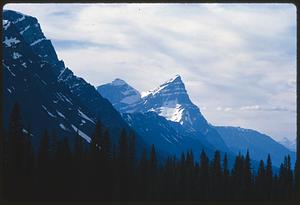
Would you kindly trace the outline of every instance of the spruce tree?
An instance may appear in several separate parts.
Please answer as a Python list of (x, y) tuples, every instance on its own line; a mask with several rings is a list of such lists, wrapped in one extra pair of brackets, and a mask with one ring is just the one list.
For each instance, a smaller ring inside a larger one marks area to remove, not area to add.
[(119, 182), (119, 191), (120, 199), (123, 200), (127, 200), (129, 195), (128, 185), (129, 183), (129, 178), (128, 180), (129, 174), (129, 158), (128, 143), (127, 134), (125, 129), (122, 129), (121, 132), (119, 140), (118, 153), (118, 162)]
[(211, 163), (211, 167), (210, 171), (211, 177), (211, 187), (210, 191), (211, 195), (211, 199), (218, 200), (220, 200), (222, 197), (222, 191), (221, 187), (222, 179), (221, 158), (220, 153), (219, 151), (215, 151), (214, 157)]
[(207, 200), (208, 199), (209, 189), (209, 182), (210, 184), (209, 175), (209, 160), (204, 151), (205, 150), (202, 150), (200, 156), (200, 188), (201, 192), (199, 193), (200, 195), (203, 200)]
[(260, 160), (259, 167), (257, 172), (256, 181), (255, 179), (256, 191), (256, 196), (258, 200), (263, 200), (265, 195), (264, 193), (265, 193), (266, 186), (266, 182), (264, 161), (262, 160)]
[(103, 192), (98, 193), (100, 192), (96, 189), (99, 189), (99, 184), (101, 184), (101, 178), (98, 176), (102, 176), (101, 161), (101, 155), (100, 153), (101, 147), (100, 143), (102, 139), (102, 125), (99, 120), (96, 123), (95, 129), (91, 137), (89, 153), (89, 160), (88, 169), (90, 172), (88, 176), (87, 176), (89, 183), (89, 192), (90, 198), (96, 200), (102, 197), (103, 196)]
[(272, 187), (273, 175), (272, 166), (271, 157), (269, 153), (267, 158), (266, 173), (266, 185), (265, 189), (266, 188), (265, 192), (266, 192), (267, 199), (270, 200), (272, 197)]
[(251, 161), (250, 157), (249, 150), (247, 150), (246, 157), (245, 156), (244, 172), (244, 176), (245, 188), (244, 193), (246, 194), (244, 194), (246, 198), (246, 200), (250, 200), (252, 195), (252, 176), (251, 165)]
[(223, 163), (223, 189), (224, 197), (222, 197), (226, 200), (229, 200), (230, 198), (230, 176), (228, 166), (228, 162), (227, 153), (225, 153)]
[(8, 172), (7, 179), (8, 177), (7, 185), (9, 197), (13, 197), (19, 200), (23, 192), (21, 191), (25, 188), (23, 186), (24, 180), (24, 175), (25, 157), (24, 159), (25, 144), (23, 132), (23, 127), (21, 117), (21, 111), (18, 103), (15, 103), (12, 109), (10, 116), (9, 124), (8, 147)]
[(149, 164), (149, 168), (148, 185), (149, 185), (148, 192), (148, 199), (151, 200), (155, 199), (156, 197), (156, 192), (157, 186), (156, 188), (157, 181), (156, 183), (157, 171), (157, 163), (155, 147), (152, 143), (150, 154)]
[(48, 170), (50, 164), (49, 149), (49, 137), (48, 132), (49, 131), (45, 130), (40, 143), (39, 150), (37, 158), (37, 164), (38, 168), (37, 173), (38, 173), (37, 178), (37, 186), (36, 184), (37, 190), (35, 190), (39, 193), (38, 196), (42, 198), (45, 198), (48, 192), (51, 192), (50, 187), (51, 182), (49, 178), (49, 174), (50, 174)]
[(142, 154), (142, 155), (139, 161), (137, 168), (138, 183), (137, 188), (137, 195), (139, 200), (146, 200), (146, 195), (148, 191), (148, 173), (149, 169), (148, 167), (147, 152), (145, 148), (144, 147)]
[(136, 198), (136, 194), (137, 194), (135, 190), (137, 185), (136, 176), (136, 141), (134, 133), (131, 133), (128, 138), (128, 150), (129, 160), (128, 158), (129, 164), (129, 177), (130, 181), (129, 186), (130, 194), (129, 198), (131, 199)]

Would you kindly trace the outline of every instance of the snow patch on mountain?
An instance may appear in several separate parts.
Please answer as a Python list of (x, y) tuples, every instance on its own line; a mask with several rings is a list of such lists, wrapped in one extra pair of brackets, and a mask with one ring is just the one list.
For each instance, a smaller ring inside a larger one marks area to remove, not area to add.
[(79, 109), (77, 110), (80, 116), (85, 119), (93, 123), (94, 125), (95, 123), (95, 122), (85, 114), (81, 111)]
[(91, 140), (91, 138), (86, 134), (82, 131), (72, 124), (71, 125), (71, 126), (75, 132), (76, 132), (88, 142), (92, 141)]
[(66, 128), (64, 124), (60, 123), (59, 125), (63, 130), (68, 131), (70, 130)]
[(21, 54), (17, 52), (13, 52), (13, 56), (12, 54), (13, 59), (17, 59), (23, 56)]
[(48, 114), (50, 116), (54, 118), (56, 118), (56, 116), (49, 111), (43, 104), (42, 107)]
[(44, 40), (46, 40), (46, 38), (42, 38), (40, 39), (39, 39), (31, 43), (30, 46), (33, 46), (39, 43)]
[(6, 36), (5, 35), (5, 40), (3, 42), (6, 46), (7, 47), (12, 47), (10, 46), (15, 45), (21, 42), (19, 41), (21, 40), (16, 39), (16, 37), (13, 37), (9, 38)]
[(65, 119), (67, 118), (60, 112), (56, 110), (56, 113), (61, 117)]
[(157, 112), (160, 116), (164, 117), (169, 120), (175, 122), (180, 122), (182, 119), (182, 117), (184, 109), (182, 106), (182, 105), (176, 103), (175, 105), (170, 107), (171, 106), (163, 106), (155, 110), (153, 109), (151, 110), (150, 108), (151, 112), (152, 110)]

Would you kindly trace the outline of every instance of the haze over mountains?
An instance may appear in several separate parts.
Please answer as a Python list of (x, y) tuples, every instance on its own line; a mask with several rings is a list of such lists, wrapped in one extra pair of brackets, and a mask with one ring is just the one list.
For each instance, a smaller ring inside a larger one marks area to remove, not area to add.
[(115, 141), (123, 127), (129, 132), (136, 132), (138, 148), (155, 144), (159, 150), (166, 154), (174, 154), (178, 156), (183, 152), (192, 149), (198, 159), (199, 153), (203, 148), (211, 157), (216, 149), (233, 156), (240, 152), (244, 154), (248, 148), (254, 160), (266, 159), (268, 152), (272, 155), (274, 165), (279, 166), (285, 155), (290, 154), (294, 163), (295, 153), (276, 142), (268, 136), (252, 130), (230, 127), (216, 127), (210, 124), (201, 113), (201, 109), (191, 101), (181, 76), (177, 75), (156, 88), (141, 95), (138, 91), (121, 79), (116, 79), (111, 83), (100, 86), (96, 89), (82, 78), (75, 76), (71, 70), (65, 66), (63, 61), (59, 60), (50, 40), (45, 37), (36, 18), (13, 11), (3, 10), (3, 34), (2, 45), (3, 49), (4, 99), (4, 126), (8, 127), (9, 114), (14, 103), (18, 102), (21, 107), (24, 124), (24, 132), (32, 131), (34, 141), (38, 142), (42, 131), (46, 128), (59, 136), (68, 137), (75, 136), (76, 132), (88, 142), (98, 119), (110, 132)]

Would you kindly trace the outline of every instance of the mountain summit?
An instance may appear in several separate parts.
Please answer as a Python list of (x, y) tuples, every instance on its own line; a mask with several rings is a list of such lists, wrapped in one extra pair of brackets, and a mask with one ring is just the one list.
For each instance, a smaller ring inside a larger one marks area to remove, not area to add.
[(142, 98), (138, 91), (123, 81), (119, 79), (114, 80), (112, 83), (99, 86), (97, 89), (100, 94), (106, 98), (122, 113), (142, 113), (153, 112), (171, 122), (172, 126), (178, 127), (179, 124), (185, 131), (185, 135), (193, 136), (198, 140), (204, 143), (207, 143), (222, 151), (228, 151), (227, 147), (218, 133), (214, 128), (210, 126), (206, 119), (202, 115), (199, 108), (195, 105), (194, 105), (190, 99), (184, 84), (180, 75), (176, 75), (176, 76), (165, 82), (153, 90), (152, 91), (144, 92)]
[(170, 121), (179, 123), (182, 127), (193, 135), (199, 136), (200, 140), (204, 140), (208, 142), (216, 148), (223, 151), (227, 151), (227, 147), (222, 139), (218, 133), (215, 129), (211, 127), (200, 111), (200, 110), (190, 99), (184, 84), (180, 75), (176, 75), (176, 76), (167, 81), (143, 97), (143, 112), (153, 111), (154, 112)]
[(135, 89), (128, 84), (123, 80), (118, 78), (117, 78), (111, 82), (97, 87), (97, 90), (103, 97), (108, 99), (117, 110), (121, 113), (131, 113), (136, 111), (138, 106), (142, 101), (140, 93)]
[[(174, 77), (167, 81), (152, 91), (150, 91), (145, 95), (143, 97), (144, 112), (147, 111), (153, 111), (169, 120), (174, 122), (178, 122), (184, 126), (191, 126), (188, 128), (192, 129), (192, 124), (191, 113), (187, 112), (191, 109), (193, 109), (192, 113), (193, 112), (198, 112), (198, 107), (193, 104), (190, 99), (188, 95), (181, 77), (178, 74)], [(206, 121), (203, 117), (199, 111), (202, 123), (205, 123)]]

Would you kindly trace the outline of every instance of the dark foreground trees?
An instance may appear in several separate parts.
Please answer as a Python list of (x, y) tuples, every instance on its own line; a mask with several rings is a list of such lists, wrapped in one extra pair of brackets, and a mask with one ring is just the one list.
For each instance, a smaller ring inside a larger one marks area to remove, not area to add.
[(37, 153), (33, 152), (30, 129), (23, 129), (19, 106), (15, 105), (12, 112), (7, 136), (3, 139), (4, 185), (4, 198), (11, 200), (91, 200), (95, 201), (102, 200), (108, 201), (113, 200), (140, 201), (165, 200), (169, 201), (180, 200), (189, 201), (248, 200), (293, 200), (295, 196), (295, 178), (291, 166), (290, 156), (286, 156), (277, 176), (272, 169), (271, 155), (267, 156), (266, 163), (262, 159), (257, 170), (253, 170), (249, 151), (245, 156), (241, 155), (236, 156), (233, 168), (229, 170), (227, 155), (222, 156), (220, 152), (216, 151), (213, 158), (209, 159), (203, 149), (196, 163), (195, 156), (191, 150), (183, 153), (179, 159), (171, 156), (161, 162), (157, 157), (157, 151), (153, 144), (149, 150), (145, 150), (139, 156), (136, 152), (135, 135), (122, 129), (118, 142), (114, 144), (109, 135), (109, 131), (98, 122), (94, 132), (91, 136), (91, 142), (87, 143), (78, 134), (71, 136), (75, 143), (72, 148), (67, 138), (60, 140), (56, 135), (45, 130)]

